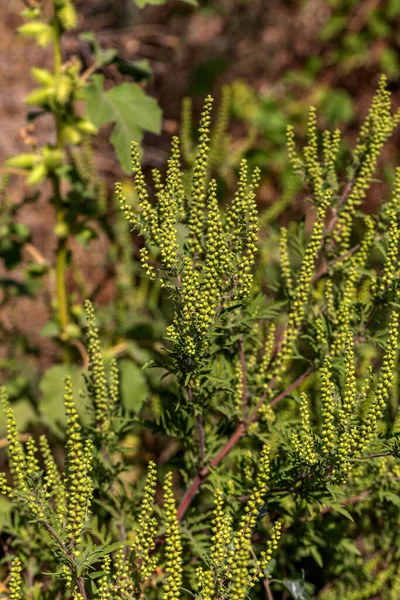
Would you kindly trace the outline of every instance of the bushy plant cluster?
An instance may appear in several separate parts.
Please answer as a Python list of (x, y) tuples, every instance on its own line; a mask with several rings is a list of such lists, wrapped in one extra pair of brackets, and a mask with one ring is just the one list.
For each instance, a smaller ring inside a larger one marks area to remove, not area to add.
[[(341, 132), (318, 131), (316, 110), (310, 109), (307, 142), (299, 149), (293, 128), (288, 130), (288, 152), (293, 169), (305, 189), (307, 220), (280, 227), (267, 221), (260, 240), (256, 200), (260, 173), (241, 161), (236, 192), (225, 207), (218, 202), (218, 185), (213, 176), (216, 143), (211, 135), (212, 98), (207, 98), (200, 122), (198, 146), (187, 151), (187, 136), (174, 139), (165, 172), (153, 171), (153, 186), (146, 184), (136, 143), (131, 148), (136, 201), (132, 206), (118, 183), (115, 197), (132, 228), (142, 236), (141, 263), (149, 278), (158, 281), (167, 306), (164, 348), (146, 365), (160, 376), (159, 387), (134, 416), (120, 404), (119, 362), (104, 357), (92, 303), (86, 302), (86, 349), (89, 364), (78, 408), (70, 377), (65, 379), (65, 451), (62, 456), (52, 452), (52, 441), (46, 434), (23, 441), (17, 430), (14, 412), (3, 389), (2, 405), (7, 424), (9, 471), (0, 476), (1, 492), (12, 504), (3, 529), (3, 598), (70, 599), (187, 598), (230, 600), (265, 597), (337, 599), (397, 599), (400, 587), (399, 536), (399, 427), (397, 385), (400, 177), (378, 213), (368, 216), (362, 210), (383, 145), (399, 122), (399, 113), (393, 113), (386, 80), (382, 78), (351, 156), (341, 156)], [(132, 455), (126, 442), (131, 431), (154, 433), (164, 449), (148, 459), (146, 480), (132, 480)], [(338, 168), (338, 156), (347, 167), (344, 175)]]

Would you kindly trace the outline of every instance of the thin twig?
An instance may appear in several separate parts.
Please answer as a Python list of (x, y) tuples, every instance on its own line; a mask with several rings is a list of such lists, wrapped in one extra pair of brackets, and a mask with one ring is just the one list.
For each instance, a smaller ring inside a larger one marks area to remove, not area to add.
[[(178, 509), (177, 515), (179, 520), (182, 519), (197, 492), (202, 484), (211, 472), (211, 470), (220, 464), (220, 463), (230, 451), (238, 442), (245, 433), (249, 425), (256, 420), (257, 414), (254, 410), (247, 423), (240, 423), (232, 435), (221, 450), (215, 456), (210, 462), (208, 466), (203, 468), (197, 473), (185, 494)], [(288, 395), (292, 391), (302, 383), (312, 372), (313, 368), (311, 367), (292, 383), (271, 402), (271, 405), (274, 406)]]

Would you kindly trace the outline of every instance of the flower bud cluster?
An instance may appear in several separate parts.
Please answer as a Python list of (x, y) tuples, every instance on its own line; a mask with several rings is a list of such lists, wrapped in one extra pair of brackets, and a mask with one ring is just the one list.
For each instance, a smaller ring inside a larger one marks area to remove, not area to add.
[(310, 466), (315, 464), (319, 461), (317, 455), (314, 449), (315, 445), (315, 442), (310, 423), (307, 394), (303, 392), (300, 399), (300, 408), (301, 424), (299, 433), (295, 432), (292, 435), (292, 441), (295, 452), (299, 459)]
[(88, 440), (84, 443), (82, 438), (81, 427), (79, 423), (79, 416), (74, 405), (71, 380), (68, 376), (65, 380), (64, 404), (67, 418), (66, 467), (65, 485), (66, 495), (66, 523), (65, 530), (71, 544), (80, 542), (80, 535), (89, 513), (92, 496), (91, 466), (92, 452), (92, 441)]
[(353, 219), (358, 208), (364, 200), (376, 167), (377, 161), (383, 146), (400, 120), (400, 111), (392, 117), (390, 93), (387, 88), (387, 77), (382, 76), (375, 96), (364, 124), (361, 129), (359, 138), (354, 153), (358, 166), (357, 174), (343, 209), (340, 213), (334, 233), (334, 237), (343, 251), (347, 250), (349, 245)]
[(11, 563), (10, 580), (8, 585), (10, 593), (9, 596), (9, 600), (23, 600), (24, 596), (21, 573), (22, 569), (22, 565), (19, 558), (14, 558)]
[(164, 600), (179, 600), (181, 595), (182, 577), (182, 547), (176, 508), (172, 488), (172, 473), (168, 472), (164, 484), (164, 506), (165, 518), (166, 540), (166, 548), (165, 552), (167, 561), (165, 570), (166, 572), (166, 579), (163, 588), (163, 596)]
[(147, 478), (140, 512), (138, 516), (134, 542), (131, 547), (132, 552), (132, 556), (137, 566), (142, 584), (146, 582), (155, 571), (157, 563), (157, 557), (151, 555), (155, 545), (155, 539), (157, 532), (157, 521), (154, 516), (155, 488), (157, 479), (156, 466), (153, 461), (148, 464)]

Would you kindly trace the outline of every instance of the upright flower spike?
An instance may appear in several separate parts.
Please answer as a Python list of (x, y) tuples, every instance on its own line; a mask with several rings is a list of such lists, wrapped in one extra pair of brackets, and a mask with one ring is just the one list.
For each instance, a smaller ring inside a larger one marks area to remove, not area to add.
[(262, 389), (265, 389), (268, 368), (273, 355), (274, 350), (275, 346), (275, 341), (276, 327), (274, 323), (270, 323), (266, 337), (262, 355), (261, 359), (260, 366), (256, 375), (256, 381), (257, 385), (262, 387)]
[(137, 521), (134, 541), (131, 547), (135, 563), (140, 575), (141, 584), (144, 585), (154, 572), (157, 564), (157, 557), (151, 554), (155, 546), (155, 539), (157, 532), (158, 525), (154, 516), (155, 490), (157, 479), (157, 474), (155, 462), (150, 462), (148, 466), (147, 478), (140, 512)]
[(309, 112), (308, 125), (308, 144), (304, 149), (304, 160), (306, 171), (312, 187), (315, 198), (318, 202), (324, 200), (322, 170), (318, 155), (318, 139), (317, 126), (316, 111), (315, 107), (311, 107)]
[(108, 433), (110, 426), (110, 410), (107, 383), (107, 379), (102, 355), (98, 333), (98, 329), (95, 322), (95, 318), (93, 306), (90, 301), (86, 301), (85, 306), (87, 325), (86, 335), (89, 358), (89, 388), (93, 398), (95, 413), (95, 420), (98, 431), (104, 436)]
[(270, 538), (267, 544), (266, 550), (262, 551), (259, 559), (257, 563), (256, 573), (252, 577), (251, 575), (248, 585), (248, 589), (253, 587), (257, 580), (265, 577), (265, 573), (267, 569), (271, 562), (273, 555), (278, 549), (281, 536), (282, 525), (280, 521), (277, 521), (274, 525), (272, 529), (272, 533)]
[(318, 459), (314, 449), (315, 445), (310, 423), (310, 420), (307, 394), (303, 392), (301, 395), (300, 410), (301, 421), (300, 434), (294, 432), (292, 436), (292, 441), (295, 451), (299, 458), (309, 465), (314, 465)]
[(65, 380), (64, 404), (67, 417), (66, 450), (66, 477), (65, 481), (66, 497), (66, 525), (65, 529), (71, 544), (78, 540), (84, 524), (87, 519), (91, 501), (92, 493), (92, 488), (90, 476), (91, 458), (91, 442), (89, 439), (84, 446), (82, 439), (81, 428), (79, 424), (79, 417), (74, 404), (71, 379), (68, 376)]
[(280, 231), (280, 264), (285, 285), (289, 294), (292, 292), (293, 285), (290, 264), (288, 249), (288, 233), (287, 228), (282, 227)]
[(288, 125), (286, 130), (287, 144), (287, 151), (290, 162), (293, 169), (297, 176), (303, 177), (304, 171), (304, 164), (296, 150), (295, 138), (294, 131), (294, 126)]
[(334, 447), (335, 433), (334, 420), (335, 422), (335, 405), (333, 393), (333, 385), (331, 379), (332, 363), (330, 357), (326, 357), (319, 372), (321, 383), (322, 424), (322, 446), (321, 450), (324, 455), (331, 453)]
[(214, 497), (214, 506), (212, 527), (211, 550), (208, 559), (208, 569), (199, 573), (199, 585), (201, 596), (204, 600), (211, 600), (219, 594), (223, 592), (223, 581), (230, 578), (230, 574), (228, 566), (229, 548), (232, 538), (232, 517), (224, 511), (224, 498), (221, 489), (216, 489)]
[(242, 252), (243, 236), (244, 227), (243, 218), (243, 209), (245, 202), (248, 185), (248, 167), (247, 162), (244, 158), (240, 164), (238, 185), (237, 190), (229, 207), (228, 208), (226, 218), (226, 227), (229, 232), (231, 241), (232, 251), (239, 254)]
[(378, 422), (382, 417), (392, 388), (397, 357), (398, 329), (399, 317), (397, 312), (392, 312), (391, 319), (387, 339), (386, 348), (373, 401), (364, 420), (359, 429), (356, 447), (359, 453), (363, 451), (376, 428)]
[(232, 96), (231, 86), (225, 85), (222, 89), (222, 93), (215, 124), (212, 130), (210, 144), (210, 149), (209, 164), (211, 168), (217, 167), (221, 164), (225, 157), (227, 149), (229, 146), (229, 137), (227, 133), (229, 122)]
[(339, 244), (343, 252), (348, 249), (350, 238), (353, 218), (358, 208), (364, 200), (372, 178), (376, 168), (377, 160), (384, 144), (400, 120), (400, 111), (392, 117), (390, 93), (387, 89), (387, 82), (386, 77), (382, 76), (375, 96), (365, 122), (361, 130), (358, 142), (354, 152), (355, 157), (359, 164), (358, 172), (344, 206), (340, 213), (334, 232), (334, 238)]
[(52, 495), (54, 499), (55, 509), (59, 525), (63, 527), (66, 517), (66, 492), (62, 478), (55, 462), (46, 436), (42, 435), (39, 440), (41, 453), (42, 455), (45, 468), (44, 481), (44, 486), (46, 490), (46, 495), (49, 499)]
[(241, 517), (238, 528), (237, 533), (235, 534), (229, 557), (227, 562), (231, 573), (232, 579), (237, 578), (241, 579), (242, 575), (243, 561), (247, 561), (250, 549), (249, 545), (251, 540), (251, 536), (258, 519), (259, 512), (264, 502), (264, 498), (267, 492), (270, 475), (270, 451), (269, 447), (265, 445), (261, 452), (256, 480), (250, 497), (246, 505), (244, 513)]
[(352, 314), (352, 304), (354, 299), (357, 279), (357, 256), (352, 256), (346, 275), (346, 280), (343, 289), (342, 297), (337, 310), (336, 319), (336, 326), (333, 335), (333, 342), (331, 346), (331, 352), (332, 356), (337, 356), (342, 352), (346, 344), (347, 333), (349, 330)]
[(102, 567), (102, 575), (99, 581), (98, 594), (100, 600), (112, 600), (113, 598), (112, 593), (112, 589), (110, 581), (111, 563), (111, 559), (109, 555), (106, 555), (103, 560)]
[[(285, 368), (286, 362), (290, 357), (292, 344), (296, 338), (304, 317), (311, 283), (314, 272), (315, 262), (319, 252), (324, 228), (326, 211), (330, 201), (331, 193), (327, 192), (324, 200), (317, 209), (317, 217), (310, 240), (305, 252), (296, 286), (294, 290), (287, 326), (284, 333), (279, 353), (275, 360), (273, 369), (271, 371), (269, 381), (273, 380), (277, 383), (279, 383)], [(269, 386), (266, 400), (268, 400), (273, 389)]]
[(239, 268), (236, 297), (244, 298), (250, 294), (253, 281), (253, 269), (255, 261), (255, 257), (258, 249), (258, 215), (256, 201), (255, 190), (258, 184), (260, 177), (259, 169), (256, 169), (254, 174), (252, 183), (245, 197), (243, 208), (243, 214), (245, 226), (242, 248), (242, 257), (238, 265)]
[(182, 152), (183, 157), (186, 162), (190, 165), (194, 162), (193, 147), (192, 124), (192, 99), (189, 97), (185, 97), (182, 102), (181, 114), (180, 137), (180, 141)]
[(120, 385), (119, 378), (120, 380), (119, 374), (119, 370), (117, 361), (114, 358), (111, 362), (110, 371), (110, 375), (109, 398), (109, 411), (111, 412), (118, 405), (119, 397), (119, 389)]
[(201, 118), (199, 131), (200, 135), (197, 153), (194, 165), (192, 184), (190, 197), (188, 223), (192, 238), (192, 246), (195, 253), (201, 252), (201, 239), (203, 231), (204, 221), (204, 214), (206, 194), (206, 184), (209, 155), (209, 151), (211, 114), (213, 99), (208, 95)]
[(185, 193), (183, 185), (183, 174), (181, 168), (181, 160), (179, 138), (174, 136), (172, 140), (171, 149), (171, 154), (167, 164), (166, 185), (166, 189), (169, 196), (175, 199), (177, 211), (183, 215), (185, 212)]
[(356, 387), (356, 375), (354, 361), (354, 345), (352, 333), (348, 330), (347, 334), (345, 354), (344, 363), (345, 361), (345, 381), (344, 396), (342, 406), (339, 412), (339, 419), (342, 424), (347, 424), (354, 414), (356, 407), (357, 390)]
[(217, 184), (215, 180), (212, 180), (209, 185), (207, 203), (206, 236), (206, 262), (210, 275), (216, 286), (221, 288), (225, 284), (224, 276), (228, 275), (229, 270), (228, 247), (226, 240), (226, 235), (224, 230), (218, 205), (217, 194)]
[(164, 508), (165, 518), (166, 540), (166, 578), (163, 588), (163, 600), (177, 600), (181, 597), (182, 575), (182, 547), (176, 508), (175, 502), (172, 489), (172, 474), (170, 471), (165, 478), (164, 487)]
[(396, 172), (395, 181), (390, 200), (384, 204), (381, 210), (381, 217), (384, 222), (390, 221), (394, 212), (398, 216), (400, 212), (400, 167), (396, 167)]
[(13, 558), (11, 565), (10, 580), (8, 586), (10, 591), (9, 600), (23, 600), (24, 596), (22, 580), (22, 575), (21, 577), (22, 570), (22, 566), (21, 562), (19, 558)]
[(151, 234), (156, 239), (158, 239), (158, 235), (156, 223), (156, 218), (154, 209), (150, 202), (148, 193), (146, 187), (145, 181), (140, 162), (138, 144), (133, 141), (131, 150), (132, 166), (132, 171), (134, 175), (135, 186), (137, 195), (140, 212), (139, 215), (140, 222), (144, 230), (147, 235)]
[(14, 412), (8, 403), (8, 398), (6, 388), (2, 386), (0, 393), (0, 399), (3, 410), (6, 416), (7, 424), (8, 454), (9, 456), (10, 468), (13, 478), (15, 486), (18, 492), (23, 493), (27, 492), (28, 488), (26, 481), (26, 475), (27, 467), (25, 453), (22, 445), (19, 439), (19, 436), (15, 420)]
[(125, 556), (124, 550), (123, 546), (117, 551), (114, 563), (115, 565), (115, 571), (113, 575), (113, 591), (112, 596), (113, 600), (129, 600), (133, 595), (133, 583), (130, 576), (130, 568)]
[(137, 227), (138, 223), (137, 215), (135, 213), (133, 209), (127, 202), (125, 197), (122, 192), (122, 185), (118, 181), (115, 185), (115, 192), (118, 203), (125, 217), (129, 223), (135, 227)]
[(390, 216), (389, 238), (386, 258), (382, 275), (378, 288), (378, 291), (381, 293), (390, 288), (398, 272), (398, 264), (399, 248), (400, 232), (397, 219), (398, 217), (394, 209)]

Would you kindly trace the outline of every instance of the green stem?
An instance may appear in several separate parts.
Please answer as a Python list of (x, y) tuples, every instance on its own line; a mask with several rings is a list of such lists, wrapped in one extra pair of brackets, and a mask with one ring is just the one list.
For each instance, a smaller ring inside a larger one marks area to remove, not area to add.
[[(56, 280), (56, 293), (58, 317), (59, 324), (61, 332), (61, 338), (64, 344), (64, 357), (67, 362), (71, 362), (71, 355), (70, 350), (67, 345), (69, 317), (68, 297), (66, 286), (67, 262), (67, 246), (69, 233), (68, 228), (68, 224), (65, 218), (65, 210), (63, 206), (60, 185), (60, 179), (56, 172), (53, 176), (54, 201), (56, 209), (56, 230), (58, 237), (58, 241), (56, 251), (56, 262), (55, 266)], [(56, 80), (61, 74), (62, 63), (61, 42), (61, 31), (56, 16), (54, 18), (54, 73)], [(55, 112), (56, 132), (56, 145), (58, 149), (62, 149), (63, 145), (62, 126), (62, 119), (60, 115)]]

